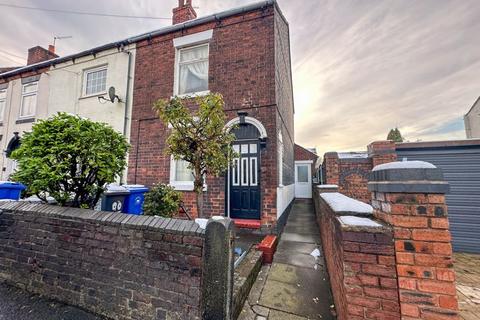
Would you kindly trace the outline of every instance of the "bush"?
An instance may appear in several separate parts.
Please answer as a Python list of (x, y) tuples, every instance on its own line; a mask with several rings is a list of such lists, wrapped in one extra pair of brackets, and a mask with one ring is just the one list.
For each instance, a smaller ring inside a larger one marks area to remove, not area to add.
[(126, 166), (126, 154), (128, 150), (128, 144), (125, 138), (111, 127), (103, 123), (99, 123), (73, 115), (60, 113), (55, 116), (34, 124), (31, 132), (24, 134), (20, 147), (12, 153), (11, 157), (18, 161), (17, 171), (12, 175), (12, 180), (20, 182), (27, 186), (27, 194), (37, 195), (42, 201), (47, 202), (47, 196), (53, 197), (59, 205), (86, 208), (94, 208), (101, 196), (107, 184), (114, 182)]
[(169, 217), (173, 217), (178, 212), (182, 198), (182, 194), (174, 189), (173, 187), (164, 184), (160, 184), (155, 186), (145, 195), (145, 199), (143, 207), (144, 215), (155, 216)]

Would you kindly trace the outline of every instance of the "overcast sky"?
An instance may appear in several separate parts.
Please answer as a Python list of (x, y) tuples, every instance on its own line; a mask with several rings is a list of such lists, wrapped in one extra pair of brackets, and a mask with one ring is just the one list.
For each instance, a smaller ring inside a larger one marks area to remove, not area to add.
[[(363, 150), (369, 142), (385, 138), (390, 128), (397, 126), (409, 141), (465, 138), (463, 117), (480, 93), (480, 0), (279, 0), (280, 6), (290, 24), (295, 103), (295, 137), (297, 143), (310, 147), (316, 147), (320, 154), (329, 151), (348, 151)], [(74, 38), (57, 41), (57, 53), (65, 55), (171, 24), (170, 20), (140, 20), (70, 15), (0, 7), (0, 66), (25, 64), (25, 60), (5, 53), (26, 57), (27, 48), (37, 45), (47, 47), (53, 40), (54, 35), (70, 35)], [(171, 9), (177, 4), (177, 0), (0, 0), (1, 3), (47, 8), (142, 16), (171, 17)], [(200, 16), (224, 10), (256, 1), (222, 0), (193, 0)]]

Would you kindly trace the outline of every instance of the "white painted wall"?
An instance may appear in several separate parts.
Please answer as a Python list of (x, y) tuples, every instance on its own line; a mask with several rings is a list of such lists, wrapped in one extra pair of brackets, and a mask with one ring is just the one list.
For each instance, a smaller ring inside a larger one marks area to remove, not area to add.
[[(95, 121), (107, 123), (120, 133), (124, 133), (125, 107), (128, 111), (128, 119), (130, 119), (132, 107), (133, 81), (135, 60), (135, 45), (132, 45), (123, 51), (112, 49), (99, 53), (95, 57), (91, 55), (67, 62), (51, 67), (48, 73), (50, 80), (50, 89), (48, 109), (47, 111), (48, 115), (53, 115), (61, 111), (80, 115)], [(112, 86), (116, 88), (116, 93), (122, 101), (113, 103), (98, 100), (99, 96), (109, 97), (107, 93), (86, 97), (83, 96), (83, 89), (84, 71), (98, 66), (107, 65), (107, 89)], [(131, 79), (129, 97), (129, 103), (127, 107), (125, 101), (127, 93), (128, 56), (127, 52), (131, 52)], [(130, 124), (128, 121), (126, 136), (129, 137)]]
[[(127, 108), (126, 136), (129, 140), (130, 132), (130, 124), (133, 96), (133, 88), (136, 46), (132, 44), (122, 50), (112, 49), (96, 54), (96, 56), (90, 55), (50, 67), (50, 70), (42, 74), (39, 81), (35, 120), (47, 118), (60, 112), (66, 112), (79, 115), (90, 119), (94, 121), (107, 123), (120, 133), (124, 134), (125, 118), (125, 108)], [(30, 131), (33, 123), (16, 124), (20, 112), (22, 84), (20, 79), (10, 81), (7, 91), (7, 97), (4, 118), (0, 131), (3, 136), (0, 142), (3, 152), (7, 147), (8, 143), (13, 136), (13, 132), (19, 132), (21, 137), (24, 131)], [(108, 93), (87, 97), (83, 97), (83, 84), (84, 70), (103, 65), (108, 65), (106, 89), (113, 86), (122, 102), (100, 102), (97, 97), (102, 96), (108, 97)], [(0, 160), (1, 180), (7, 180), (12, 167), (12, 160), (7, 159), (4, 151)], [(131, 52), (129, 99), (126, 106), (128, 65), (129, 57), (127, 52)]]
[(277, 187), (277, 220), (279, 219), (293, 200), (295, 196), (295, 184), (291, 184), (291, 185)]
[(480, 100), (476, 102), (476, 103), (470, 111), (464, 118), (467, 138), (480, 138)]
[[(19, 132), (20, 136), (22, 136), (23, 132), (31, 130), (33, 122), (23, 123), (18, 123), (20, 113), (22, 98), (22, 86), (21, 79), (16, 79), (9, 82), (7, 90), (6, 104), (0, 128), (0, 135), (2, 135), (0, 143), (2, 154), (0, 158), (0, 174), (1, 180), (7, 180), (11, 172), (14, 165), (14, 162), (6, 157), (5, 151), (9, 142), (13, 137), (15, 132)], [(35, 116), (35, 120), (47, 117), (47, 109), (49, 97), (49, 78), (47, 74), (41, 74), (40, 78), (38, 82), (37, 101)]]

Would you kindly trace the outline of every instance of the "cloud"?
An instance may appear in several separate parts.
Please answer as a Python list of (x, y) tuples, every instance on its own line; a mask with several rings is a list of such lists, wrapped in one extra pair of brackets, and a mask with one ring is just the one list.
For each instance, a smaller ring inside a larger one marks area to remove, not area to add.
[[(290, 24), (295, 103), (295, 138), (298, 143), (305, 146), (316, 146), (320, 154), (333, 150), (362, 150), (373, 140), (384, 139), (391, 128), (398, 126), (404, 136), (412, 141), (421, 140), (465, 138), (460, 119), (480, 94), (480, 47), (477, 42), (480, 31), (480, 4), (478, 0), (367, 1), (345, 0), (305, 0), (300, 2), (291, 0), (279, 0), (280, 6)], [(42, 12), (2, 8), (0, 41), (3, 50), (25, 57), (27, 48), (37, 45), (45, 46), (51, 43), (54, 35), (72, 35), (73, 39), (60, 40), (57, 44), (59, 54), (64, 55), (169, 25), (171, 21), (120, 19), (65, 15)], [(75, 1), (55, 0), (29, 1), (23, 0), (14, 4), (73, 10), (133, 15), (170, 17), (177, 0), (152, 1), (148, 0), (119, 1), (115, 0), (91, 0)], [(199, 15), (206, 15), (256, 1), (226, 0), (193, 0)], [(16, 64), (6, 59), (0, 52), (0, 65)], [(10, 56), (17, 64), (24, 61)]]

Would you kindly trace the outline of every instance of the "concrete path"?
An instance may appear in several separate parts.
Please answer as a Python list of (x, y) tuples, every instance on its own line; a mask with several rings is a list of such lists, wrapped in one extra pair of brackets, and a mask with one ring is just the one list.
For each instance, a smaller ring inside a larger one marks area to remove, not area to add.
[(311, 254), (316, 248), (321, 252), (319, 229), (317, 225), (312, 202), (305, 200), (296, 200), (294, 204), (277, 249), (272, 265), (263, 267), (253, 287), (239, 319), (244, 320), (259, 320), (270, 319), (275, 320), (334, 319), (331, 311), (332, 301), (329, 283), (324, 264), (323, 255), (316, 259)]
[(74, 307), (55, 302), (26, 292), (0, 283), (0, 320), (81, 320), (100, 320), (104, 318), (89, 313)]

